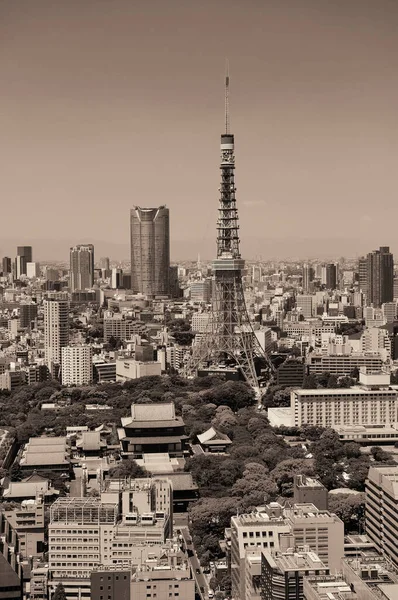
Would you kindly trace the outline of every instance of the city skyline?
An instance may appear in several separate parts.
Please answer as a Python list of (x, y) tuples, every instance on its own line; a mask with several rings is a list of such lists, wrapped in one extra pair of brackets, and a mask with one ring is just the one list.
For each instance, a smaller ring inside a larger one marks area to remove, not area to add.
[[(89, 241), (102, 254), (118, 259), (129, 257), (129, 211), (136, 203), (146, 207), (166, 203), (171, 212), (171, 259), (215, 256), (214, 226), (218, 203), (217, 136), (222, 130), (222, 83), (225, 54), (231, 63), (232, 128), (237, 138), (237, 157), (240, 167), (237, 185), (242, 227), (242, 256), (247, 259), (262, 255), (264, 259), (340, 255), (359, 256), (385, 243), (397, 254), (391, 211), (394, 207), (395, 161), (398, 143), (395, 121), (397, 52), (393, 25), (398, 9), (392, 2), (331, 3), (308, 1), (280, 7), (277, 2), (240, 4), (208, 3), (193, 8), (175, 0), (165, 6), (158, 2), (156, 18), (143, 2), (115, 1), (111, 8), (100, 1), (56, 6), (43, 0), (30, 12), (28, 2), (3, 2), (0, 12), (4, 27), (0, 68), (6, 91), (1, 120), (8, 144), (2, 157), (5, 174), (0, 186), (9, 237), (2, 240), (0, 254), (10, 256), (9, 248), (24, 242), (34, 247), (36, 260), (66, 259), (69, 245)], [(35, 205), (28, 221), (19, 216)], [(109, 219), (109, 205), (117, 219)], [(202, 39), (212, 40), (204, 48)], [(60, 221), (66, 233), (59, 232)]]

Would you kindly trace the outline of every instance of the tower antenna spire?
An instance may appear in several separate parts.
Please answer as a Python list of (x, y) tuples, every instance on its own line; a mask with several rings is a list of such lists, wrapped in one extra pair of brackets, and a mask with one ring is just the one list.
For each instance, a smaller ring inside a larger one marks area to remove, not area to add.
[(225, 133), (228, 134), (229, 132), (229, 124), (230, 126), (229, 119), (229, 62), (227, 58), (226, 61), (226, 65), (225, 86)]

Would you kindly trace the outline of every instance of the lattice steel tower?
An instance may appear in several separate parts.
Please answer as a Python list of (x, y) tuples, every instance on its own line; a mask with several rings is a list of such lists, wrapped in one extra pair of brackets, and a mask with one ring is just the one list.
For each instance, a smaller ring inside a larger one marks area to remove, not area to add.
[(229, 75), (227, 70), (225, 85), (225, 133), (221, 135), (221, 181), (217, 228), (217, 257), (213, 262), (213, 295), (212, 310), (207, 330), (200, 342), (194, 345), (191, 364), (193, 371), (205, 363), (218, 364), (226, 360), (233, 360), (242, 373), (247, 382), (259, 393), (259, 385), (254, 362), (255, 356), (265, 356), (251, 326), (245, 303), (242, 276), (245, 264), (240, 252), (238, 213), (236, 202), (236, 191), (234, 179), (235, 162), (234, 149), (234, 135), (229, 132)]

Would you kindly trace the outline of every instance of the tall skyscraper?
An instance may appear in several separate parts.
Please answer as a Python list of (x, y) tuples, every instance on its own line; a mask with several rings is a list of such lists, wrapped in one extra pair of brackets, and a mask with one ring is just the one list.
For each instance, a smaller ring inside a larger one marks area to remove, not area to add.
[(332, 290), (336, 289), (337, 285), (337, 264), (330, 263), (323, 266), (322, 268), (321, 281), (324, 286), (328, 289)]
[(314, 273), (314, 268), (307, 264), (303, 264), (303, 281), (302, 283), (304, 292), (307, 293), (310, 291), (310, 285), (311, 283), (314, 279), (315, 271)]
[(100, 259), (100, 267), (102, 270), (106, 270), (109, 271), (110, 269), (110, 262), (109, 257), (103, 257), (101, 258)]
[(27, 263), (32, 262), (32, 246), (21, 246), (17, 248), (17, 255), (15, 261), (14, 276), (19, 279), (21, 275), (27, 275)]
[(394, 265), (393, 256), (388, 247), (380, 247), (380, 249), (367, 254), (367, 305), (373, 304), (374, 307), (380, 307), (384, 303), (393, 301), (393, 295)]
[(2, 271), (3, 275), (6, 275), (11, 273), (12, 271), (12, 262), (10, 257), (3, 257), (2, 262)]
[(94, 246), (91, 244), (81, 244), (70, 248), (70, 283), (71, 291), (82, 290), (92, 288), (94, 281)]
[(366, 297), (368, 293), (368, 289), (367, 270), (368, 261), (367, 257), (361, 257), (360, 259), (359, 257), (358, 268), (359, 288), (362, 293), (363, 293)]
[(169, 292), (170, 244), (169, 209), (164, 205), (157, 208), (142, 208), (137, 206), (130, 210), (131, 242), (131, 286), (134, 292), (141, 293), (148, 296), (167, 296)]
[(45, 360), (46, 364), (50, 368), (52, 364), (61, 364), (62, 357), (61, 352), (62, 348), (68, 345), (69, 339), (69, 306), (68, 295), (65, 293), (49, 293), (44, 303), (44, 338)]
[(331, 290), (335, 290), (337, 288), (338, 272), (338, 267), (335, 263), (331, 263), (326, 265), (326, 288)]

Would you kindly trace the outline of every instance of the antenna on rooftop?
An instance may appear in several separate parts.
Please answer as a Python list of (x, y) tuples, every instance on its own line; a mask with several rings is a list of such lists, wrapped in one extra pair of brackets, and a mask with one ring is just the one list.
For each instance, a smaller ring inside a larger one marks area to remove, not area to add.
[(229, 124), (230, 126), (229, 119), (229, 62), (227, 58), (226, 61), (226, 66), (225, 87), (225, 133), (228, 134), (229, 132)]

